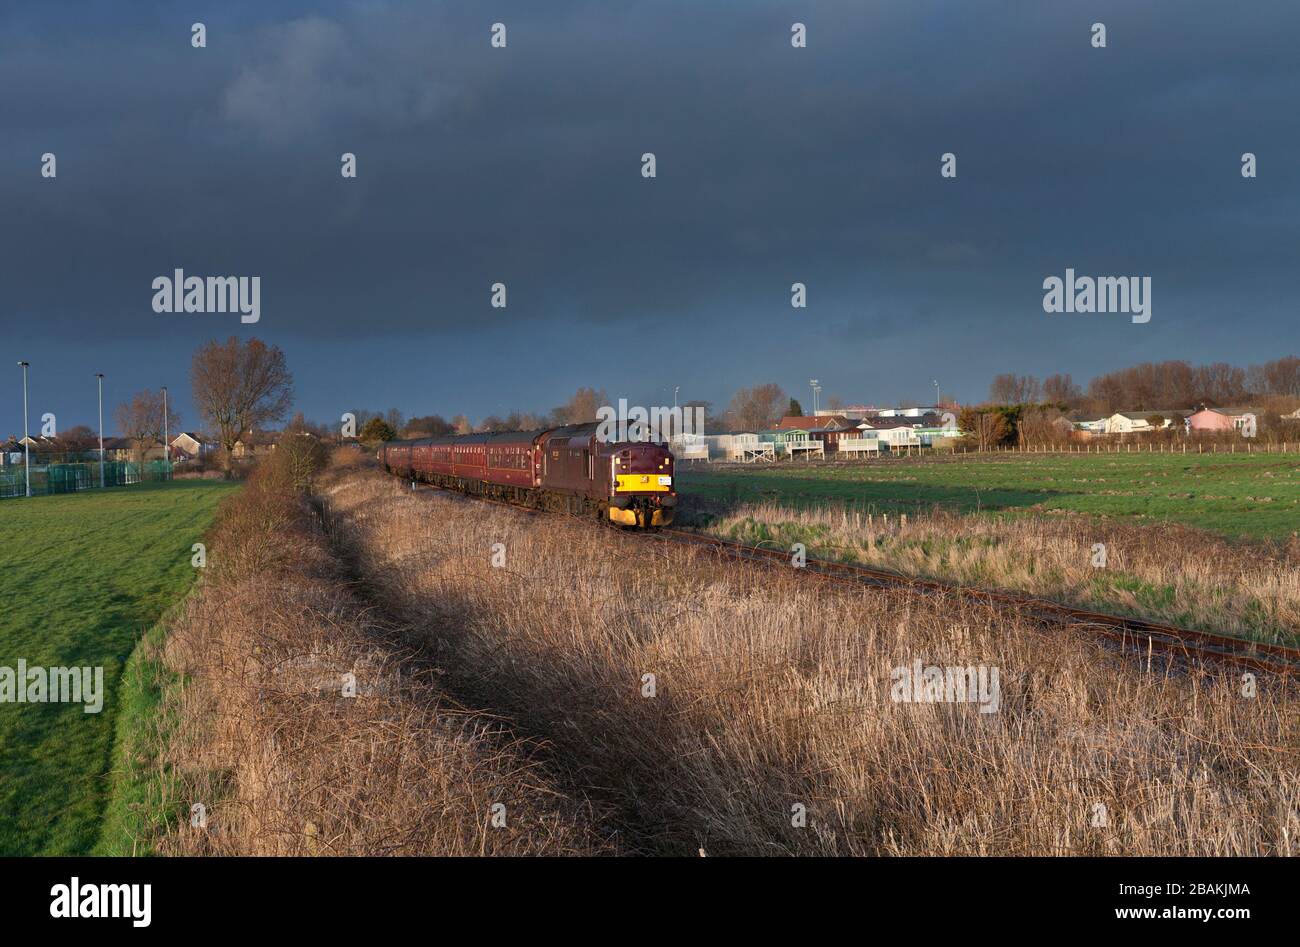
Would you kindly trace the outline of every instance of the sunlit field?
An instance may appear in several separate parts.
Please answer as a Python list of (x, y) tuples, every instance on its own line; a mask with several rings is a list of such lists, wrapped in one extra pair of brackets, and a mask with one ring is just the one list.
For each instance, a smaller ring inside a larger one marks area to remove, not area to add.
[(225, 482), (189, 481), (111, 488), (106, 491), (0, 501), (0, 665), (15, 669), (20, 658), (30, 666), (102, 666), (105, 697), (101, 713), (85, 713), (82, 704), (0, 704), (0, 853), (62, 855), (88, 853), (96, 844), (106, 796), (122, 668), (142, 634), (183, 595), (198, 571), (191, 565), (191, 549), (211, 520), (217, 503), (234, 488)]
[(1072, 514), (1119, 518), (1141, 523), (1171, 522), (1240, 537), (1286, 539), (1300, 528), (1300, 454), (1024, 454), (1010, 453), (888, 458), (838, 465), (783, 462), (774, 464), (681, 466), (677, 472), (680, 492), (716, 500), (749, 502), (766, 501), (797, 507), (846, 504), (863, 511), (915, 513), (939, 508), (950, 512)]

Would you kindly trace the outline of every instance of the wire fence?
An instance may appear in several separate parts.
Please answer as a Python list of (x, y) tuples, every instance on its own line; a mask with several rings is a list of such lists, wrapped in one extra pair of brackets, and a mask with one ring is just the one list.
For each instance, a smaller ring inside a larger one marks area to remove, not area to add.
[[(29, 470), (32, 496), (67, 493), (90, 489), (171, 480), (173, 473), (173, 462), (164, 460), (154, 460), (142, 464), (133, 462), (104, 462), (102, 485), (98, 462), (33, 464)], [(27, 493), (25, 468), (21, 465), (0, 467), (0, 499), (24, 497)]]

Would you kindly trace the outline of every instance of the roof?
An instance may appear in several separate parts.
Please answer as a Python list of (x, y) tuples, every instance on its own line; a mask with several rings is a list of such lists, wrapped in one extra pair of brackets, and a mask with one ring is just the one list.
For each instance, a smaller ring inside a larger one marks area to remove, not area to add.
[(1116, 412), (1110, 416), (1121, 416), (1133, 420), (1145, 420), (1157, 416), (1168, 418), (1181, 417), (1195, 412), (1190, 412), (1185, 409), (1158, 409), (1154, 410), (1137, 412)]
[[(837, 430), (851, 423), (849, 419), (842, 415), (815, 415), (813, 416), (786, 416), (776, 425), (776, 429), (827, 430)], [(833, 422), (837, 427), (829, 427)]]
[(1205, 412), (1210, 412), (1222, 415), (1226, 417), (1240, 417), (1249, 413), (1253, 413), (1255, 409), (1244, 407), (1202, 407), (1190, 413), (1197, 414)]

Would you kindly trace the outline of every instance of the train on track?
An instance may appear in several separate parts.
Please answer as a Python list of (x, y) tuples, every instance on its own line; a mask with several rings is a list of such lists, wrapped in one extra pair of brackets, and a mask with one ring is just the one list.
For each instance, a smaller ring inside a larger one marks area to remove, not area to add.
[(674, 458), (668, 447), (652, 442), (625, 441), (613, 443), (601, 440), (596, 433), (600, 425), (594, 422), (526, 432), (487, 433), (383, 442), (376, 456), (387, 473), (455, 491), (534, 508), (596, 517), (619, 525), (642, 528), (666, 526), (672, 522), (677, 500), (674, 481)]

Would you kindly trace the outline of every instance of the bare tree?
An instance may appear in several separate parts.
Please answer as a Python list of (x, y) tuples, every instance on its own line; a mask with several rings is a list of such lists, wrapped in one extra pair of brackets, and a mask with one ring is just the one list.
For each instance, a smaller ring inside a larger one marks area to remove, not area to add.
[(1044, 401), (1058, 405), (1063, 405), (1070, 408), (1075, 407), (1082, 398), (1082, 390), (1074, 383), (1070, 374), (1065, 374), (1054, 374), (1044, 379), (1042, 387), (1042, 394)]
[(597, 411), (600, 407), (609, 405), (609, 399), (604, 389), (597, 390), (589, 387), (580, 387), (565, 405), (557, 407), (554, 413), (557, 421), (562, 424), (577, 424), (591, 422), (597, 420)]
[(210, 342), (199, 348), (193, 356), (191, 374), (194, 402), (204, 420), (215, 434), (223, 448), (225, 467), (229, 470), (231, 453), (241, 433), (282, 420), (293, 402), (292, 379), (282, 351), (255, 338), (242, 343), (232, 335), (226, 343)]
[(1011, 373), (996, 375), (990, 387), (990, 399), (993, 403), (1010, 405), (1034, 403), (1040, 399), (1042, 391), (1040, 383), (1034, 376), (1026, 375), (1022, 376)]
[(86, 425), (78, 425), (57, 434), (57, 440), (61, 449), (73, 453), (84, 453), (98, 448), (98, 434)]
[(1300, 358), (1292, 355), (1251, 367), (1248, 372), (1249, 386), (1254, 393), (1262, 395), (1276, 395), (1294, 397), (1300, 397)]
[(789, 405), (790, 398), (775, 382), (742, 389), (735, 394), (727, 410), (727, 426), (738, 430), (759, 431), (768, 429), (778, 422)]
[[(131, 441), (133, 454), (137, 463), (142, 463), (148, 450), (163, 441), (165, 430), (180, 432), (180, 416), (168, 406), (166, 423), (164, 419), (164, 396), (160, 391), (144, 390), (135, 394), (129, 402), (122, 403), (115, 409), (114, 418), (121, 435)], [(164, 457), (168, 456), (168, 452), (164, 446)]]
[(984, 406), (962, 408), (958, 422), (959, 428), (973, 437), (980, 451), (987, 451), (1002, 444), (1011, 434), (1012, 430), (1005, 413), (995, 407)]
[(455, 427), (441, 416), (436, 415), (413, 417), (409, 419), (405, 428), (402, 432), (402, 436), (407, 438), (440, 437), (455, 433)]
[(1021, 412), (1016, 425), (1016, 434), (1019, 445), (1030, 448), (1068, 443), (1073, 427), (1054, 405), (1027, 407)]

